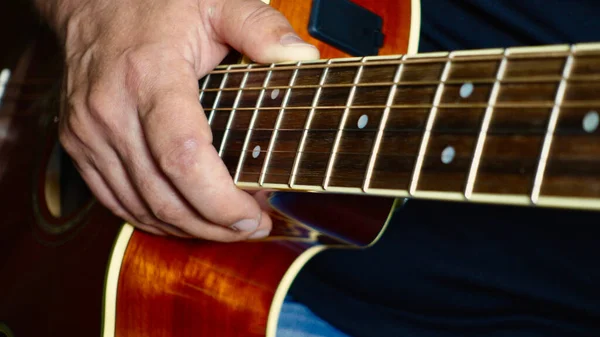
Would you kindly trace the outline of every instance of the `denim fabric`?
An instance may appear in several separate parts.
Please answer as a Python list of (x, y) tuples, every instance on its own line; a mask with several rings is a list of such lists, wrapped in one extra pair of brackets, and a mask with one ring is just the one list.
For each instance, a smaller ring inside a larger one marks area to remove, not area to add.
[(351, 337), (343, 333), (316, 315), (304, 305), (295, 301), (289, 296), (283, 304), (278, 324), (277, 337)]

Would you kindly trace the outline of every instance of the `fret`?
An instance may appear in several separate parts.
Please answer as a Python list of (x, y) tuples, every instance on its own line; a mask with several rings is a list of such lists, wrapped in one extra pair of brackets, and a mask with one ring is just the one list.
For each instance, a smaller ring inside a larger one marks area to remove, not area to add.
[[(456, 52), (452, 67), (449, 73), (447, 83), (450, 83), (454, 81), (459, 81), (463, 82), (468, 80), (479, 79), (497, 79), (497, 71), (502, 60), (498, 59), (481, 59), (481, 53), (475, 55)], [(504, 51), (503, 49), (493, 49), (489, 50), (485, 50), (485, 55), (502, 55)]]
[[(251, 112), (244, 110), (245, 106), (255, 106), (258, 96), (256, 95), (249, 95), (245, 88), (248, 84), (264, 78), (264, 73), (252, 72), (248, 71), (235, 73), (235, 76), (228, 77), (227, 81), (224, 88), (234, 88), (236, 91), (230, 91), (225, 99), (221, 98), (219, 105), (214, 111), (211, 129), (213, 136), (213, 144), (227, 167), (232, 176), (235, 175), (238, 159), (251, 118)], [(242, 68), (247, 69), (266, 68), (266, 65), (235, 65), (235, 69)], [(223, 103), (227, 108), (219, 107)]]
[[(292, 90), (291, 88), (286, 90), (285, 96), (284, 96), (279, 114), (275, 124), (274, 130), (272, 132), (271, 138), (266, 155), (262, 169), (260, 175), (259, 183), (261, 186), (264, 185), (265, 180), (265, 176), (269, 169), (270, 160), (273, 152), (274, 145), (278, 138), (278, 131), (281, 126), (282, 120), (285, 113), (285, 109), (291, 94)], [(298, 62), (297, 65), (298, 68), (295, 70), (289, 81), (289, 86), (292, 88), (296, 80), (301, 62)]]
[(532, 193), (531, 194), (531, 202), (536, 203), (539, 197), (543, 177), (552, 141), (560, 111), (560, 105), (562, 104), (566, 89), (569, 76), (572, 68), (573, 60), (573, 50), (568, 57), (564, 65), (563, 78), (560, 82), (558, 89), (556, 93), (555, 105), (552, 110), (548, 127), (544, 140), (542, 150), (540, 156), (539, 165), (535, 176)]
[[(559, 82), (558, 80), (546, 83), (547, 88), (540, 88), (537, 82), (531, 82), (531, 89), (524, 83), (519, 83), (517, 88), (511, 80), (522, 77), (526, 78), (526, 68), (533, 66), (529, 62), (534, 55), (528, 49), (510, 48), (506, 51), (506, 61), (504, 73), (487, 131), (479, 156), (479, 161), (471, 192), (470, 199), (488, 201), (492, 198), (517, 201), (522, 204), (530, 202), (531, 189), (534, 183), (540, 152), (543, 142), (544, 135), (547, 129)], [(556, 65), (565, 65), (566, 57), (562, 49), (548, 49), (548, 56), (538, 61), (541, 68), (535, 71), (538, 76), (562, 77), (563, 69), (557, 69)], [(508, 108), (501, 100), (509, 101), (509, 95), (511, 104)], [(535, 98), (541, 94), (542, 98)], [(545, 104), (538, 104), (541, 100)]]
[[(303, 133), (297, 153), (295, 157), (290, 176), (288, 184), (292, 188), (296, 186), (297, 177), (300, 167), (300, 165), (303, 161), (303, 155), (305, 150), (306, 142), (308, 138), (308, 130), (310, 130), (313, 117), (314, 116), (317, 104), (319, 101), (322, 90), (319, 86), (316, 91), (313, 98), (310, 110), (307, 117), (305, 124)], [(320, 85), (324, 84), (327, 78), (329, 71), (329, 67), (334, 60), (331, 59), (327, 61), (326, 66), (323, 70), (319, 82)]]
[(331, 155), (328, 162), (327, 168), (324, 179), (322, 185), (324, 189), (328, 189), (329, 187), (332, 172), (337, 155), (338, 149), (340, 144), (340, 140), (342, 136), (344, 127), (346, 123), (347, 117), (355, 95), (356, 91), (356, 84), (359, 83), (364, 67), (364, 63), (367, 59), (365, 56), (361, 61), (362, 64), (360, 66), (354, 77), (353, 84), (348, 96), (345, 109), (339, 124), (339, 127), (336, 136)]
[(491, 121), (492, 115), (494, 111), (494, 107), (499, 91), (501, 81), (504, 77), (507, 63), (507, 51), (505, 49), (502, 60), (498, 67), (496, 74), (496, 81), (494, 85), (488, 101), (488, 106), (485, 111), (480, 133), (476, 144), (475, 151), (468, 176), (464, 194), (467, 199), (471, 198), (481, 158), (483, 148)]
[[(461, 108), (445, 108), (440, 105), (437, 109), (435, 119), (432, 126), (426, 150), (420, 171), (418, 190), (419, 196), (437, 195), (441, 192), (450, 195), (455, 199), (463, 198), (463, 194), (474, 152), (485, 110), (476, 108), (467, 109)], [(472, 86), (468, 82), (463, 84), (459, 100), (466, 102), (489, 102), (489, 90)], [(447, 87), (445, 83), (442, 98), (446, 95)], [(485, 95), (477, 94), (477, 90), (485, 91)], [(452, 60), (452, 68), (454, 63), (459, 58), (455, 56)]]
[(538, 200), (542, 202), (543, 198), (556, 198), (568, 196), (582, 198), (600, 198), (600, 178), (598, 174), (600, 168), (600, 133), (597, 122), (600, 118), (600, 104), (587, 108), (562, 108), (553, 138), (551, 147)]
[[(203, 93), (202, 98), (201, 105), (203, 105), (208, 123), (211, 126), (213, 138), (213, 145), (217, 151), (220, 147), (224, 134), (225, 124), (220, 128), (222, 117), (223, 114), (217, 111), (221, 97), (221, 90), (225, 87), (228, 78), (227, 74), (210, 74), (206, 84), (206, 88), (218, 88), (220, 91), (212, 92), (207, 92)], [(229, 65), (227, 69), (231, 69), (233, 67)], [(215, 130), (215, 123), (216, 125), (216, 129), (223, 129), (221, 130)]]
[[(229, 73), (225, 73), (222, 78), (219, 88), (220, 89), (216, 94), (208, 120), (209, 125), (212, 125), (212, 122), (214, 118), (215, 111), (219, 106), (222, 94), (222, 90), (227, 82), (228, 77)], [(230, 70), (233, 66), (231, 65), (227, 67), (227, 70)]]
[[(446, 53), (435, 54), (429, 53), (430, 54), (410, 55), (402, 58), (400, 63), (403, 65), (402, 77), (400, 83), (405, 82), (438, 82), (442, 75), (446, 61), (444, 61), (448, 54)], [(420, 59), (426, 57), (436, 57), (427, 61), (430, 62), (414, 63), (410, 63), (412, 61)]]
[[(538, 103), (554, 102), (565, 64), (566, 58), (564, 52), (569, 50), (559, 46), (560, 47), (545, 48), (548, 53), (544, 58), (539, 58), (537, 54), (533, 50), (526, 48), (510, 48), (507, 50), (508, 64), (503, 79), (507, 83), (502, 83), (497, 99), (497, 103), (521, 102)], [(539, 81), (530, 79), (544, 76), (552, 76), (557, 80), (545, 81)]]
[(435, 99), (436, 94), (439, 84), (431, 85), (402, 85), (402, 79), (401, 82), (398, 87), (397, 87), (393, 104), (393, 107), (396, 107), (421, 105), (432, 106), (432, 103)]
[[(208, 124), (212, 125), (213, 113), (218, 106), (221, 98), (221, 90), (225, 87), (225, 83), (227, 83), (227, 73), (224, 74), (211, 74), (208, 76), (208, 80), (206, 84), (208, 88), (214, 88), (213, 83), (217, 84), (218, 91), (209, 92), (203, 93), (201, 103), (204, 108), (206, 114), (208, 112), (207, 120), (208, 118)], [(231, 69), (232, 66), (228, 66), (227, 69)], [(207, 107), (211, 107), (208, 110)]]
[[(245, 72), (243, 76), (239, 83), (239, 88), (229, 116), (226, 128), (224, 133), (222, 142), (218, 152), (219, 156), (222, 156), (224, 150), (227, 143), (227, 139), (234, 119), (236, 115), (236, 110), (240, 100), (242, 96), (242, 91), (245, 85), (249, 72)], [(239, 82), (237, 80), (233, 80), (233, 86)], [(248, 69), (252, 68), (252, 65), (248, 65)], [(232, 79), (238, 77), (238, 76), (232, 77)], [(235, 74), (238, 75), (240, 74)]]
[(204, 77), (204, 81), (202, 83), (199, 96), (199, 102), (202, 102), (203, 96), (205, 95), (205, 91), (209, 82), (211, 75), (210, 73)]
[[(303, 131), (301, 130), (280, 130), (271, 150), (271, 155), (269, 159), (268, 168), (263, 165), (259, 168), (264, 171), (262, 187), (288, 188), (287, 184), (290, 178), (292, 167), (296, 152), (298, 148)], [(268, 137), (266, 140), (265, 148), (269, 147), (273, 131), (263, 131)], [(283, 124), (290, 115), (286, 115), (282, 119), (281, 123)]]
[[(281, 117), (278, 121), (279, 114), (274, 114), (275, 118), (272, 119), (270, 129), (274, 129), (274, 124), (278, 123), (277, 128), (278, 132), (277, 137), (274, 141), (270, 153), (268, 168), (264, 173), (262, 186), (269, 188), (289, 188), (288, 184), (292, 175), (293, 166), (299, 146), (306, 120), (309, 114), (309, 108), (305, 107), (299, 109), (295, 109), (289, 106), (290, 100), (295, 97), (296, 88), (290, 92), (286, 103), (286, 107)], [(325, 60), (303, 62), (303, 66), (299, 68), (294, 80), (294, 87), (303, 84), (312, 85), (319, 84), (323, 68), (309, 68), (316, 64), (326, 63)], [(312, 101), (315, 97), (305, 98), (308, 101)], [(309, 105), (305, 103), (302, 105)]]
[(493, 195), (497, 197), (510, 196), (518, 196), (526, 200), (532, 185), (543, 139), (549, 119), (551, 108), (529, 108), (521, 110), (499, 108), (495, 108), (493, 112), (488, 130), (480, 157), (471, 197), (472, 200), (478, 200), (484, 195)]
[[(249, 169), (243, 170), (246, 160), (249, 142), (252, 136), (256, 121), (259, 116), (261, 106), (263, 102), (267, 86), (271, 78), (273, 69), (276, 64), (271, 64), (263, 82), (262, 87), (256, 101), (254, 110), (247, 130), (245, 134), (243, 146), (242, 146), (234, 175), (234, 182), (238, 184), (250, 182), (254, 182), (246, 175), (252, 175), (257, 176), (258, 171)], [(260, 154), (260, 148), (258, 148), (258, 155), (253, 148), (253, 157), (258, 157)]]
[(402, 61), (405, 61), (406, 55), (402, 56), (394, 74), (393, 83), (390, 88), (381, 120), (377, 128), (377, 132), (375, 140), (373, 144), (372, 153), (369, 159), (367, 169), (363, 183), (362, 190), (366, 192), (370, 187), (371, 180), (373, 175), (373, 172), (384, 132), (394, 98), (397, 87), (397, 82), (399, 82), (401, 76), (404, 68)]
[(409, 190), (410, 195), (414, 195), (416, 191), (420, 174), (429, 140), (430, 135), (436, 115), (444, 89), (444, 81), (447, 79), (451, 65), (453, 55), (449, 53), (448, 59), (445, 64), (440, 78), (440, 82), (436, 90), (436, 93), (433, 102), (433, 106), (431, 109), (423, 135), (417, 158), (410, 185)]
[(383, 112), (383, 109), (351, 109), (347, 112), (346, 121), (342, 128), (343, 134), (340, 139), (335, 153), (336, 157), (331, 172), (329, 184), (329, 190), (343, 188), (347, 190), (349, 188), (360, 190), (364, 180), (372, 150), (374, 142)]
[[(595, 99), (600, 88), (600, 83), (589, 83), (585, 89), (572, 79), (575, 74), (585, 74), (591, 76), (600, 75), (600, 67), (597, 62), (600, 57), (600, 45), (583, 47), (575, 46), (570, 75), (552, 139), (540, 190), (538, 204), (567, 204), (563, 197), (575, 197), (577, 205), (589, 205), (594, 202), (594, 198), (600, 198), (600, 160), (600, 133), (598, 129), (600, 106), (597, 102), (589, 101)], [(565, 107), (573, 101), (588, 102), (579, 107)]]
[(481, 84), (469, 82), (464, 82), (459, 84), (451, 84), (445, 83), (442, 96), (440, 100), (440, 106), (451, 104), (478, 103), (481, 102), (487, 102), (492, 90), (493, 84)]

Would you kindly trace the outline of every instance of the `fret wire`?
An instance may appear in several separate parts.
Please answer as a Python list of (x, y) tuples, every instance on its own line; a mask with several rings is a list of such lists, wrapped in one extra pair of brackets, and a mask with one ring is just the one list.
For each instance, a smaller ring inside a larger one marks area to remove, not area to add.
[[(369, 187), (371, 180), (374, 167), (377, 157), (380, 146), (381, 141), (387, 122), (387, 121), (395, 95), (397, 87), (394, 83), (390, 88), (390, 90), (386, 102), (386, 106), (383, 112), (380, 123), (378, 129), (376, 137), (372, 150), (364, 180), (362, 189), (366, 192)], [(398, 82), (401, 76), (402, 72), (404, 68), (404, 64), (400, 63), (397, 68), (394, 77), (393, 82), (396, 83)], [(402, 58), (406, 58), (405, 54)]]
[[(318, 88), (313, 98), (312, 104), (308, 115), (305, 124), (304, 129), (300, 143), (294, 161), (292, 170), (288, 184), (291, 187), (293, 187), (295, 183), (295, 179), (298, 168), (301, 161), (304, 148), (306, 140), (312, 121), (317, 104), (321, 94), (322, 88)], [(322, 85), (325, 81), (327, 77), (329, 69), (327, 66), (323, 71), (320, 79), (319, 84)], [(331, 59), (327, 61), (327, 65), (334, 61)]]
[[(505, 134), (520, 135), (524, 134), (531, 135), (545, 135), (545, 132), (529, 132), (520, 128), (511, 129), (509, 128), (503, 128), (501, 131), (497, 131), (497, 134)], [(383, 130), (386, 132), (416, 132), (423, 133), (424, 129), (415, 127), (410, 128), (406, 127), (404, 128), (396, 128)], [(449, 129), (448, 133), (451, 134), (479, 135), (480, 131), (467, 129), (460, 130), (454, 129), (455, 130)], [(369, 128), (359, 129), (349, 127), (343, 129), (343, 131), (364, 132), (372, 132), (376, 133), (379, 129), (373, 129)], [(320, 132), (328, 132), (341, 130), (335, 126), (334, 128), (322, 128), (309, 130), (307, 131)], [(277, 131), (303, 131), (307, 130), (303, 128), (278, 128)], [(234, 128), (230, 129), (220, 128), (222, 129), (211, 129), (214, 131), (224, 131), (228, 130), (243, 131), (243, 130)], [(274, 131), (276, 128), (257, 128), (253, 130), (270, 131)], [(441, 129), (437, 131), (445, 132), (445, 129)]]
[[(222, 91), (219, 91), (216, 96), (213, 105), (211, 112), (208, 119), (208, 124), (211, 125), (214, 118), (215, 112), (220, 102), (221, 95)], [(222, 88), (224, 87), (228, 77), (228, 73), (225, 73), (222, 80), (221, 81), (220, 85), (220, 89), (224, 89)], [(226, 69), (229, 69), (233, 66), (231, 65)]]
[(414, 195), (419, 179), (420, 173), (424, 159), (432, 127), (434, 122), (444, 89), (444, 82), (448, 77), (453, 55), (451, 52), (441, 75), (441, 80), (436, 92), (431, 110), (428, 119), (419, 150), (418, 155), (414, 169), (409, 190), (409, 194)]
[(356, 90), (356, 84), (359, 83), (363, 70), (363, 66), (367, 59), (366, 57), (363, 57), (361, 66), (358, 69), (353, 82), (354, 86), (350, 90), (350, 91), (346, 105), (347, 107), (345, 108), (341, 118), (335, 140), (329, 160), (324, 180), (322, 184), (323, 188), (327, 189), (329, 185), (330, 179), (334, 164), (335, 164), (336, 154), (343, 132), (344, 125), (345, 125), (350, 108), (352, 102), (353, 102)]
[[(294, 71), (294, 72), (289, 82), (290, 88), (286, 90), (286, 92), (281, 105), (275, 125), (275, 129), (272, 133), (267, 152), (261, 171), (259, 181), (259, 183), (262, 187), (270, 163), (271, 155), (274, 145), (278, 135), (278, 130), (280, 126), (284, 113), (284, 111), (287, 105), (292, 92), (291, 88), (295, 82), (299, 69), (299, 68)], [(301, 61), (297, 62), (298, 67), (301, 65)]]
[[(242, 90), (247, 80), (249, 73), (245, 73), (239, 87), (238, 93), (237, 94), (230, 114), (228, 120), (223, 138), (221, 142), (219, 152), (219, 156), (222, 156), (225, 149), (226, 144), (231, 126), (235, 117), (235, 113), (241, 99), (242, 95)], [(247, 67), (252, 68), (252, 64)]]
[(533, 185), (530, 201), (534, 204), (538, 202), (540, 192), (549, 153), (552, 143), (553, 137), (564, 97), (567, 85), (567, 81), (573, 67), (574, 54), (573, 56), (573, 46), (569, 55), (566, 60), (562, 75), (563, 79), (561, 81), (557, 90), (554, 107), (551, 112), (547, 130), (543, 143), (538, 166)]
[[(372, 152), (367, 152), (345, 151), (337, 151), (336, 154), (344, 154), (365, 155), (369, 154)], [(282, 154), (291, 153), (298, 153), (298, 151), (294, 150), (279, 150), (277, 151), (271, 151), (274, 153), (284, 153)], [(307, 151), (306, 151), (303, 151), (303, 153), (310, 153), (314, 154), (323, 153), (327, 153), (331, 154), (332, 152)], [(520, 156), (522, 157), (517, 157), (518, 159), (523, 160), (529, 159), (532, 157), (528, 156)], [(245, 151), (249, 153), (253, 153), (252, 149), (246, 149)], [(399, 155), (396, 157), (408, 157), (408, 155)], [(266, 149), (265, 151), (261, 151), (262, 154), (262, 152), (266, 153)], [(458, 139), (461, 136), (457, 136)], [(566, 163), (566, 160), (562, 160), (560, 161), (565, 161)], [(459, 193), (457, 192), (451, 192), (454, 193)], [(392, 155), (390, 156), (394, 156), (396, 155)], [(477, 194), (476, 192), (473, 194)]]
[(199, 96), (199, 102), (201, 102), (203, 96), (206, 91), (206, 88), (208, 84), (209, 80), (211, 76), (209, 73), (205, 78), (205, 79), (201, 87), (200, 93)]
[(496, 76), (497, 80), (494, 84), (488, 101), (488, 106), (485, 111), (481, 129), (477, 142), (470, 169), (464, 194), (467, 199), (471, 198), (475, 181), (477, 175), (482, 153), (491, 120), (494, 110), (493, 106), (496, 103), (500, 88), (501, 81), (504, 76), (508, 61), (507, 58), (507, 50), (504, 51), (504, 56), (498, 68)]
[[(380, 82), (360, 83), (356, 84), (350, 83), (335, 83), (320, 85), (316, 84), (296, 85), (292, 89), (315, 89), (320, 87), (327, 88), (366, 87), (371, 87), (390, 86), (395, 84), (399, 86), (426, 86), (437, 85), (441, 82), (437, 81), (428, 80), (426, 81), (414, 81), (390, 82)], [(544, 83), (561, 82), (562, 76), (532, 76), (530, 77), (515, 77), (501, 80), (500, 84), (509, 83), (525, 84), (538, 83)], [(497, 78), (462, 78), (445, 81), (445, 85), (454, 84), (464, 84), (466, 81), (474, 84), (493, 84), (498, 82)], [(569, 82), (583, 81), (590, 82), (596, 82), (600, 81), (600, 76), (592, 75), (580, 75), (574, 78), (569, 78)], [(216, 88), (206, 89), (205, 92), (230, 91), (235, 91), (239, 89), (235, 88), (226, 88), (220, 89)], [(290, 86), (283, 85), (269, 86), (267, 89), (276, 89), (285, 90), (290, 88)], [(250, 91), (259, 90), (261, 87), (248, 87), (243, 90)]]
[[(263, 84), (263, 88), (259, 94), (249, 126), (247, 131), (242, 150), (235, 173), (234, 177), (234, 181), (236, 184), (239, 180), (239, 177), (241, 173), (241, 169), (244, 163), (245, 159), (247, 155), (247, 150), (249, 142), (251, 138), (253, 129), (263, 100), (267, 85), (270, 80), (272, 73), (270, 70), (265, 77)], [(271, 64), (270, 69), (274, 68), (275, 64)]]

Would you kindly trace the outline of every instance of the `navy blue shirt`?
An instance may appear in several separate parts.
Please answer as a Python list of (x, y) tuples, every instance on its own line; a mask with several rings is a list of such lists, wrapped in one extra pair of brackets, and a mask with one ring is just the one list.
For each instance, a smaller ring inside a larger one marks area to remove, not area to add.
[[(467, 204), (413, 200), (397, 211), (384, 236), (374, 247), (364, 251), (326, 251), (312, 259), (298, 277), (291, 290), (295, 299), (308, 305), (315, 313), (350, 335), (358, 337), (449, 337), (480, 336), (493, 337), (600, 336), (600, 213), (575, 211)], [(422, 28), (420, 51), (451, 50), (600, 41), (600, 1), (502, 0), (422, 0)]]

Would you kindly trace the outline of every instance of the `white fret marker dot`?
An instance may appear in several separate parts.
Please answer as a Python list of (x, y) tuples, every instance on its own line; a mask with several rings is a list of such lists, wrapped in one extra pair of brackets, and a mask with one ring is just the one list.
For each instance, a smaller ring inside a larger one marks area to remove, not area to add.
[(591, 133), (595, 131), (598, 127), (600, 123), (600, 115), (595, 111), (589, 111), (584, 117), (582, 122), (583, 128), (586, 132)]
[(455, 150), (452, 146), (448, 146), (442, 151), (441, 156), (441, 160), (444, 164), (448, 164), (452, 162), (454, 158), (456, 153)]
[(257, 158), (260, 154), (261, 149), (258, 145), (254, 147), (252, 154), (253, 158)]
[(274, 100), (275, 99), (278, 97), (280, 90), (278, 89), (274, 89), (271, 93), (270, 97)]
[(368, 121), (368, 115), (364, 114), (359, 118), (357, 125), (359, 129), (363, 129), (367, 125)]
[(462, 98), (466, 98), (470, 96), (473, 92), (474, 91), (474, 87), (472, 83), (468, 82), (462, 85), (460, 89), (460, 95)]

